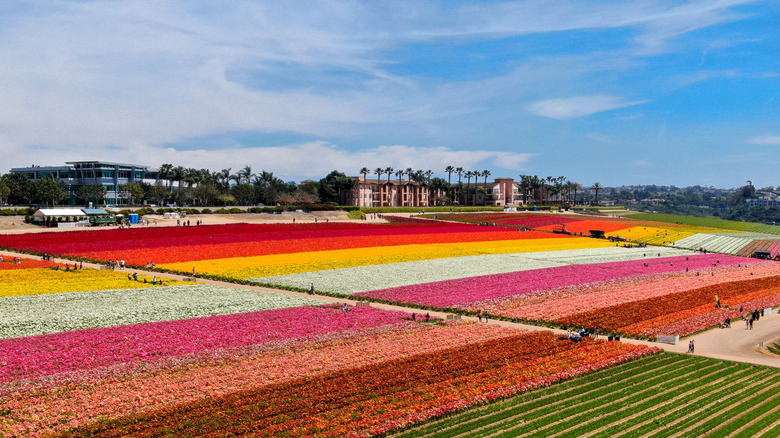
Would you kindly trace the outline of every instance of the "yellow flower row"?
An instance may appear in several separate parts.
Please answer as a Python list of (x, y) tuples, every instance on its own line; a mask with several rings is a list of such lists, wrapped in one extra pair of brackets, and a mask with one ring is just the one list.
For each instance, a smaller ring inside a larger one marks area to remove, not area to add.
[[(0, 272), (0, 297), (43, 294), (116, 289), (127, 289), (143, 287), (152, 287), (152, 277), (138, 276), (139, 281), (129, 280), (126, 273), (110, 271), (87, 270), (66, 272), (62, 270), (58, 271), (48, 268)], [(166, 284), (173, 284), (173, 281), (166, 281)], [(147, 283), (142, 282), (146, 279)]]
[(536, 252), (606, 247), (612, 245), (602, 240), (562, 238), (504, 241), (448, 243), (421, 245), (407, 245), (326, 251), (234, 258), (217, 259), (158, 265), (162, 268), (179, 271), (190, 272), (193, 268), (198, 272), (240, 279), (362, 266), (454, 257), (460, 257), (487, 254), (502, 254)]
[(696, 233), (685, 231), (676, 231), (668, 230), (667, 232), (659, 233), (641, 238), (639, 242), (656, 245), (668, 245), (672, 243), (695, 234)]
[(619, 236), (628, 239), (635, 240), (643, 238), (649, 236), (670, 232), (670, 230), (666, 229), (650, 227), (637, 226), (629, 228), (610, 232), (606, 233), (606, 236), (611, 237), (615, 237)]

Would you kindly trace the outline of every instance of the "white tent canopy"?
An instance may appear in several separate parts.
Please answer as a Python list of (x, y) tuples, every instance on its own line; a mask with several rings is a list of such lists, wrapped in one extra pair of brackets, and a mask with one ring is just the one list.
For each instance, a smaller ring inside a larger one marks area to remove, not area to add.
[(48, 219), (53, 218), (65, 218), (84, 217), (88, 216), (80, 209), (64, 208), (54, 208), (50, 209), (40, 209), (36, 211), (33, 215), (33, 222), (48, 222)]
[(49, 217), (86, 216), (86, 214), (80, 209), (54, 208), (50, 209), (39, 209), (32, 215), (36, 216)]

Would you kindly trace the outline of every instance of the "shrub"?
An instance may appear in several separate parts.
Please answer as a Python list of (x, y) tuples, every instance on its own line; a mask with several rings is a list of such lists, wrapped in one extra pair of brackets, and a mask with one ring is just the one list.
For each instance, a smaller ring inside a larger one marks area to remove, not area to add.
[(353, 210), (348, 212), (348, 217), (351, 219), (358, 219), (362, 220), (366, 218), (366, 214), (361, 211), (357, 210)]

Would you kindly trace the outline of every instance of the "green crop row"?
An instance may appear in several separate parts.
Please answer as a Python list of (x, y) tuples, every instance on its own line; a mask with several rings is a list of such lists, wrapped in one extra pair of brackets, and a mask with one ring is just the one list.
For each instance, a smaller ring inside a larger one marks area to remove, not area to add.
[[(597, 397), (602, 394), (616, 393), (631, 385), (636, 384), (646, 378), (645, 373), (647, 367), (651, 367), (653, 371), (662, 370), (675, 373), (678, 369), (679, 358), (659, 355), (631, 362), (622, 366), (607, 369), (575, 380), (571, 382), (550, 387), (551, 391), (534, 391), (522, 396), (513, 398), (501, 404), (492, 404), (487, 406), (484, 412), (476, 411), (469, 411), (444, 420), (419, 433), (413, 432), (403, 436), (419, 436), (434, 431), (440, 431), (431, 436), (450, 436), (471, 431), (523, 412), (528, 413), (533, 412), (535, 417), (543, 415), (570, 404), (573, 399)], [(443, 429), (451, 424), (458, 426), (454, 429), (441, 434)], [(470, 424), (465, 423), (471, 419), (476, 420)]]
[[(675, 377), (661, 375), (646, 379), (618, 393), (610, 393), (600, 397), (572, 400), (568, 403), (571, 407), (561, 410), (557, 410), (552, 418), (557, 417), (558, 421), (551, 423), (549, 418), (529, 418), (520, 426), (504, 431), (500, 436), (513, 437), (531, 433), (535, 435), (541, 433), (547, 437), (567, 430), (579, 424), (596, 415), (605, 415), (609, 422), (622, 417), (623, 413), (617, 415), (609, 413), (615, 410), (615, 406), (626, 406), (633, 407), (638, 404), (638, 409), (644, 409), (648, 404), (652, 406), (665, 393), (691, 379), (698, 380), (710, 375), (709, 367), (693, 366), (688, 366), (684, 372), (675, 372)], [(580, 429), (579, 433), (574, 433), (567, 436), (580, 436), (584, 432)], [(594, 429), (601, 427), (601, 423), (597, 423)]]
[[(576, 379), (576, 384), (567, 383), (554, 385), (552, 391), (548, 390), (535, 391), (500, 402), (494, 403), (455, 415), (443, 418), (439, 420), (399, 434), (402, 437), (424, 436), (438, 432), (438, 436), (450, 436), (476, 429), (485, 425), (491, 424), (517, 412), (529, 412), (541, 407), (559, 405), (574, 397), (586, 396), (598, 390), (604, 390), (630, 384), (632, 379), (638, 381), (642, 379), (643, 369), (649, 366), (659, 369), (675, 367), (679, 360), (678, 356), (660, 355), (655, 355), (627, 363), (619, 367), (611, 367)], [(608, 375), (613, 380), (605, 385), (605, 379)]]
[(736, 434), (740, 436), (773, 436), (779, 430), (780, 394), (779, 369), (671, 353), (662, 353), (603, 370), (502, 401), (436, 420), (400, 433), (397, 437), (430, 437), (527, 436), (591, 436), (600, 437), (623, 436), (629, 437), (648, 436), (662, 437), (677, 434), (681, 436), (724, 436)]

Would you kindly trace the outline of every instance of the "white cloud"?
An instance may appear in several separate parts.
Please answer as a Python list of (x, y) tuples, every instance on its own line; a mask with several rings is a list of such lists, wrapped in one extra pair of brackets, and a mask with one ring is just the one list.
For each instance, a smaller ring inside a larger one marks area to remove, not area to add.
[(590, 133), (585, 134), (585, 137), (600, 143), (607, 144), (611, 144), (613, 143), (612, 139), (608, 136), (602, 133), (594, 132)]
[(44, 147), (28, 148), (15, 154), (13, 168), (31, 165), (62, 165), (65, 161), (98, 160), (143, 164), (156, 167), (163, 163), (170, 163), (199, 169), (204, 168), (216, 171), (225, 168), (239, 168), (250, 164), (255, 170), (266, 169), (285, 179), (301, 180), (308, 178), (318, 179), (333, 170), (339, 170), (350, 175), (357, 175), (362, 166), (373, 170), (378, 167), (408, 168), (430, 170), (439, 175), (444, 175), (444, 168), (448, 165), (473, 170), (490, 169), (495, 175), (504, 170), (510, 176), (522, 170), (533, 154), (485, 150), (455, 150), (445, 147), (422, 147), (402, 145), (389, 145), (367, 148), (352, 152), (343, 147), (323, 142), (309, 142), (275, 147), (233, 147), (217, 150), (200, 149), (181, 151), (171, 148), (162, 148), (140, 143), (107, 149), (100, 147)]
[(766, 136), (761, 136), (750, 139), (749, 142), (753, 144), (770, 145), (780, 145), (780, 136), (764, 135)]
[(569, 120), (578, 118), (601, 112), (613, 110), (641, 104), (648, 102), (647, 100), (639, 101), (625, 101), (622, 97), (603, 95), (595, 95), (593, 96), (582, 96), (567, 98), (563, 98), (544, 100), (536, 102), (529, 106), (529, 110), (534, 114), (560, 120)]

